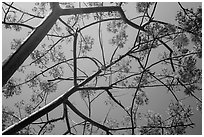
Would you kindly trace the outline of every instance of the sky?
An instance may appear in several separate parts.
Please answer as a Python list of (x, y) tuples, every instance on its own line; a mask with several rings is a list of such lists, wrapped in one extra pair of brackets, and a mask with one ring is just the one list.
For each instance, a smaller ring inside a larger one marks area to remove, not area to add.
[[(163, 115), (165, 115), (164, 113), (168, 104), (169, 103), (165, 103), (169, 97), (172, 95), (164, 93), (164, 89), (159, 89), (161, 90), (155, 89), (157, 90), (151, 90), (151, 93), (148, 89), (146, 92), (148, 97), (150, 97), (151, 105), (142, 108), (143, 110), (141, 111), (145, 111), (151, 109), (158, 113), (163, 113)], [(179, 7), (174, 5), (176, 5), (176, 3), (158, 3), (158, 7), (155, 14), (155, 18), (164, 21), (169, 22), (173, 22), (177, 11)], [(9, 46), (10, 42), (13, 38), (25, 38), (27, 34), (12, 32), (9, 30), (2, 29), (2, 60), (3, 60), (10, 54), (11, 50), (9, 50)], [(102, 105), (102, 100), (106, 97), (102, 96), (101, 97), (101, 102), (94, 102), (96, 103), (93, 109), (96, 112), (100, 112), (101, 115), (94, 115), (94, 112), (93, 113), (93, 118), (97, 119), (99, 118), (101, 119), (108, 110), (108, 108), (101, 110), (101, 107), (98, 107), (98, 105)], [(71, 99), (72, 103), (78, 108), (80, 108), (80, 110), (83, 110), (84, 104), (82, 100), (79, 100), (79, 94), (74, 94)], [(199, 113), (195, 113), (195, 119), (198, 123), (198, 127), (195, 128), (188, 131), (189, 135), (190, 133), (197, 134), (199, 130), (200, 132), (201, 130), (201, 124), (200, 119), (196, 119), (196, 117), (201, 118), (201, 114)], [(57, 92), (52, 95), (54, 96), (49, 98), (48, 102), (51, 101), (57, 96), (63, 93), (65, 91), (62, 89), (68, 89), (72, 86), (62, 82), (61, 87), (63, 88), (58, 90), (61, 92)], [(188, 7), (196, 7), (201, 3), (182, 3), (183, 6), (187, 8)], [(30, 3), (25, 5), (23, 4), (16, 4), (21, 8), (26, 10), (30, 10)], [(106, 59), (107, 57), (108, 59), (112, 52), (109, 52), (111, 48), (111, 47), (106, 46), (108, 47), (105, 47)], [(134, 38), (135, 34), (135, 30), (130, 30), (129, 33), (129, 39)], [(11, 106), (11, 102), (13, 103), (15, 102), (11, 99), (5, 100), (3, 97), (3, 104), (7, 104), (8, 102)], [(109, 38), (108, 34), (102, 34), (105, 36), (104, 39), (104, 45), (108, 44), (107, 40), (105, 39)], [(131, 12), (134, 13), (131, 9), (130, 13), (127, 12), (127, 17), (130, 18), (134, 16), (136, 14), (132, 15)], [(61, 113), (60, 107), (59, 109), (58, 107), (56, 112), (55, 110), (54, 115), (58, 112)], [(116, 116), (114, 112), (110, 112), (116, 117), (121, 118), (121, 115), (117, 115)], [(92, 56), (96, 56), (98, 53), (96, 52), (91, 52)], [(23, 92), (25, 92), (25, 90), (28, 97), (29, 95), (26, 90), (28, 90), (26, 87)], [(16, 96), (16, 100), (21, 99), (21, 96)], [(160, 106), (162, 101), (164, 107), (160, 108)], [(94, 47), (96, 50), (97, 46), (93, 47), (93, 51), (95, 51)], [(123, 98), (125, 99), (123, 100), (128, 99), (128, 96), (127, 96)], [(162, 99), (161, 97), (158, 101), (158, 96), (162, 96)], [(93, 26), (92, 30), (96, 29)], [(36, 23), (37, 26), (37, 22), (32, 22)], [(56, 129), (59, 130), (63, 130), (61, 129)], [(130, 7), (127, 8), (131, 8), (131, 5)]]

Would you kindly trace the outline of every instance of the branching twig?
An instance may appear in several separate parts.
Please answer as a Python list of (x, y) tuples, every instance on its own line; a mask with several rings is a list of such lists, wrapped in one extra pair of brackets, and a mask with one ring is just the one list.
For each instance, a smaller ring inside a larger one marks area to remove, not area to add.
[(9, 25), (22, 26), (33, 30), (35, 28), (33, 27), (32, 26), (20, 23), (15, 23), (2, 21), (2, 24)]
[[(6, 22), (6, 18), (8, 13), (9, 13), (10, 9), (12, 6), (14, 2), (13, 1), (10, 5), (6, 3), (8, 7), (9, 6), (8, 10), (7, 8), (7, 11), (4, 16), (4, 21), (2, 22)], [(4, 3), (5, 5), (5, 2)]]
[(109, 90), (106, 90), (107, 93), (113, 101), (117, 104), (126, 112), (127, 112), (128, 115), (131, 115), (120, 102), (115, 99), (112, 94)]
[(79, 116), (85, 120), (89, 122), (97, 127), (98, 127), (103, 130), (109, 133), (110, 133), (109, 130), (111, 130), (107, 127), (98, 123), (87, 117), (77, 109), (73, 106), (71, 102), (67, 100), (65, 100), (65, 103)]
[(37, 16), (32, 14), (21, 10), (13, 6), (8, 4), (5, 2), (2, 3), (20, 12), (28, 15), (33, 17), (43, 19), (45, 17)]
[(170, 51), (169, 58), (173, 72), (175, 72), (175, 69), (172, 58), (173, 51), (166, 43), (159, 39), (158, 40)]
[(190, 96), (191, 95), (197, 100), (201, 103), (202, 103), (202, 100), (201, 100), (192, 93), (192, 91), (189, 91), (191, 90), (187, 88), (185, 84), (182, 83), (179, 79), (178, 77), (177, 80), (184, 88), (190, 92)]

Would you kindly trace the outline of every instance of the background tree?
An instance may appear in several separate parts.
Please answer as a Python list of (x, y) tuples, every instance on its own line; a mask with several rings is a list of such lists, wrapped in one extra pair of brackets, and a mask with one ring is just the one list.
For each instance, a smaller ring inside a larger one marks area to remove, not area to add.
[[(2, 91), (3, 95), (2, 124), (3, 134), (184, 134), (194, 128), (201, 132), (200, 123), (202, 121), (194, 118), (201, 118), (202, 103), (201, 94), (202, 88), (201, 84), (202, 30), (202, 10), (201, 6), (191, 9), (185, 8), (182, 3), (177, 3), (181, 10), (177, 12), (175, 21), (168, 22), (158, 19), (157, 11), (160, 5), (159, 3), (150, 3), (142, 2), (134, 3), (112, 2), (108, 3), (100, 2), (58, 3), (30, 3), (29, 7), (32, 11), (21, 10), (18, 5), (27, 3), (9, 3), (3, 2), (2, 8), (3, 14), (2, 18), (3, 30), (4, 36), (9, 28), (10, 34), (6, 43), (4, 39), (2, 44), (11, 44), (11, 50), (15, 50), (3, 64), (3, 87)], [(3, 53), (9, 49), (3, 45)], [(160, 101), (158, 105), (153, 102), (157, 100)], [(11, 36), (14, 32), (19, 35)], [(41, 24), (35, 27), (41, 20)], [(134, 14), (132, 8), (136, 10)]]

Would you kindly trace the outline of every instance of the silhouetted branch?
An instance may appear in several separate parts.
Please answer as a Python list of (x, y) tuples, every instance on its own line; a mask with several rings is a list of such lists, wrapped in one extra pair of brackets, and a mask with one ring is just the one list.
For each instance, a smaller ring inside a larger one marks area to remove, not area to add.
[(77, 86), (77, 59), (76, 55), (77, 41), (78, 32), (76, 30), (76, 33), (74, 35), (73, 48), (73, 61), (74, 71), (73, 78), (74, 76), (74, 80), (73, 83), (74, 81), (74, 86)]
[(6, 13), (5, 14), (3, 23), (4, 22), (6, 21), (6, 17), (10, 10), (10, 9), (12, 6), (14, 2), (13, 1), (10, 5), (4, 2), (2, 3), (7, 4), (8, 7), (9, 5), (9, 8), (8, 8)]
[(159, 39), (158, 39), (170, 52), (169, 57), (169, 61), (170, 59), (171, 66), (173, 70), (174, 73), (175, 71), (175, 69), (172, 58), (173, 51), (166, 43)]
[(53, 123), (51, 122), (56, 122), (60, 120), (63, 120), (63, 117), (59, 117), (61, 118), (54, 119), (44, 122), (40, 123), (43, 124), (44, 124), (41, 128), (39, 132), (38, 133), (39, 136), (43, 130), (47, 125), (48, 124)]
[(59, 3), (51, 3), (51, 6), (52, 10), (42, 22), (27, 38), (23, 43), (16, 51), (16, 52), (9, 57), (9, 59), (5, 60), (3, 63), (2, 73), (3, 75), (2, 86), (4, 86), (8, 80), (25, 60), (32, 52), (35, 49), (45, 36), (52, 27), (56, 21), (60, 16), (67, 15), (81, 14), (99, 12), (105, 12), (118, 11), (121, 15), (122, 19), (129, 25), (137, 29), (145, 31), (144, 28), (135, 24), (126, 18), (126, 17), (121, 7), (115, 6), (103, 7), (83, 8), (65, 9), (61, 9), (58, 4)]
[(72, 110), (73, 111), (79, 116), (85, 120), (89, 122), (99, 128), (107, 132), (109, 132), (110, 129), (107, 127), (98, 123), (87, 117), (77, 109), (73, 106), (71, 102), (67, 100), (65, 100), (65, 102)]
[(83, 86), (94, 78), (103, 71), (100, 70), (98, 71), (82, 82), (77, 86), (72, 87), (72, 88), (54, 100), (48, 104), (43, 107), (39, 110), (33, 113), (28, 117), (27, 117), (15, 124), (11, 126), (2, 132), (3, 135), (9, 135), (14, 134), (18, 131), (25, 127), (39, 118), (51, 111), (60, 105), (71, 95), (77, 91), (78, 91), (78, 87), (79, 87)]
[(9, 25), (14, 25), (26, 27), (33, 30), (35, 28), (33, 27), (32, 26), (20, 23), (16, 23), (6, 22), (2, 21), (2, 24)]
[(67, 107), (65, 103), (63, 103), (64, 113), (65, 121), (66, 119), (67, 129), (68, 133), (71, 133), (71, 130), (69, 120), (68, 114)]
[(37, 26), (24, 41), (20, 47), (7, 59), (3, 62), (2, 73), (2, 85), (3, 87), (6, 83), (15, 72), (26, 59), (38, 45), (46, 35), (51, 28), (59, 17), (61, 15), (56, 11), (54, 9), (53, 13), (52, 10), (45, 18), (38, 27)]
[(188, 90), (191, 96), (192, 96), (201, 103), (202, 103), (202, 100), (201, 100), (192, 93), (192, 91), (190, 91), (191, 90), (187, 88), (185, 84), (182, 83), (179, 79), (178, 77), (177, 80), (186, 90)]
[(37, 16), (35, 15), (21, 10), (13, 6), (8, 4), (9, 3), (3, 2), (2, 3), (10, 7), (11, 8), (12, 8), (20, 12), (28, 15), (33, 17), (43, 19), (45, 17)]

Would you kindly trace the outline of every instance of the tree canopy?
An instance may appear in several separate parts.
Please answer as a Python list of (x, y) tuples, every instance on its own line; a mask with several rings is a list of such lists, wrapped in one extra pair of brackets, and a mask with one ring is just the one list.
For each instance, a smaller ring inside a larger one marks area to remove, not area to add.
[[(98, 134), (163, 135), (186, 134), (201, 134), (202, 116), (202, 45), (202, 10), (201, 3), (168, 3), (146, 2), (49, 2), (24, 3), (2, 2), (2, 24), (3, 28), (2, 51), (3, 56), (2, 71), (2, 134), (84, 134), (89, 135)], [(171, 13), (166, 9), (172, 6)]]

